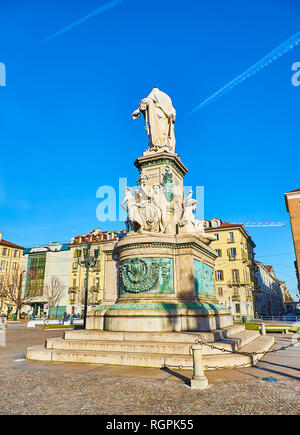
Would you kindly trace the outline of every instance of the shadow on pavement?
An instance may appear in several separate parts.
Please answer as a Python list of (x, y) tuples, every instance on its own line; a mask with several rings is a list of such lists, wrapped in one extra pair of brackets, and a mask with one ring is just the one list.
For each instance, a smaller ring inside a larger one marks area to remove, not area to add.
[(183, 381), (186, 385), (190, 386), (190, 378), (187, 377), (181, 374), (169, 369), (170, 368), (164, 367), (159, 370), (161, 370)]

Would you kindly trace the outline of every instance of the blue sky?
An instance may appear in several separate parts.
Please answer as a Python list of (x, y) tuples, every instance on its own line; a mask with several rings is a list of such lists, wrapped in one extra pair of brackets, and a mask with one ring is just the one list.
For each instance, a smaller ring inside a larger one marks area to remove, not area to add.
[[(118, 189), (119, 177), (127, 177), (129, 185), (135, 185), (137, 170), (132, 163), (146, 149), (147, 141), (142, 120), (133, 121), (130, 114), (155, 85), (170, 95), (177, 112), (176, 131), (176, 150), (189, 170), (184, 184), (205, 186), (205, 217), (209, 219), (216, 216), (228, 222), (285, 221), (286, 227), (248, 229), (255, 242), (257, 258), (267, 264), (273, 264), (279, 278), (285, 280), (291, 292), (295, 294), (294, 252), (288, 215), (286, 211), (283, 193), (299, 187), (299, 106), (300, 88), (291, 84), (293, 62), (300, 62), (300, 45), (209, 105), (188, 115), (200, 103), (262, 58), (269, 52), (300, 30), (300, 4), (298, 0), (188, 0), (184, 2), (173, 0), (143, 2), (135, 0), (125, 0), (103, 12), (84, 19), (88, 14), (110, 2), (99, 0), (26, 0), (2, 0), (0, 7), (0, 61), (6, 65), (7, 87), (0, 87), (0, 229), (6, 239), (27, 247), (52, 241), (66, 241), (75, 235), (100, 226), (103, 230), (124, 228), (123, 222), (99, 222), (96, 217), (97, 188), (102, 185), (111, 185)], [(71, 28), (55, 37), (49, 37), (67, 26)], [(78, 26), (69, 26), (80, 19)]]

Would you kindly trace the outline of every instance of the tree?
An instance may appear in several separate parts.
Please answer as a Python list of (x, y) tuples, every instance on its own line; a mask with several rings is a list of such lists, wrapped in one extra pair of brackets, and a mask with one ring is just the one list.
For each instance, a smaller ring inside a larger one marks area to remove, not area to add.
[(19, 314), (23, 306), (28, 305), (32, 301), (33, 297), (32, 295), (28, 295), (23, 289), (23, 283), (25, 275), (25, 271), (20, 271), (22, 272), (15, 271), (11, 276), (7, 276), (2, 282), (3, 290), (7, 299), (11, 304), (16, 306), (16, 315), (18, 320)]
[(2, 276), (0, 278), (0, 310), (0, 317), (2, 312), (2, 311), (7, 292), (4, 284), (4, 280)]
[(65, 287), (60, 280), (60, 279), (53, 275), (50, 280), (48, 284), (45, 285), (45, 295), (47, 299), (50, 310), (51, 316), (51, 318), (53, 318), (53, 314), (54, 308), (59, 302), (63, 295), (65, 288)]

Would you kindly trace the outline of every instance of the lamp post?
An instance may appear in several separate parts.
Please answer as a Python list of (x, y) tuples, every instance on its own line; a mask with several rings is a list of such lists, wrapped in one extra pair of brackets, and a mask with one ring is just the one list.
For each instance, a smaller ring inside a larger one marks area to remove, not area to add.
[(87, 243), (87, 248), (83, 248), (83, 260), (79, 259), (78, 257), (78, 262), (79, 266), (84, 267), (86, 271), (85, 288), (84, 310), (84, 322), (83, 326), (85, 330), (86, 328), (87, 306), (88, 298), (88, 287), (89, 269), (93, 268), (96, 266), (99, 253), (99, 249), (95, 250), (94, 251), (94, 256), (90, 255), (91, 242)]

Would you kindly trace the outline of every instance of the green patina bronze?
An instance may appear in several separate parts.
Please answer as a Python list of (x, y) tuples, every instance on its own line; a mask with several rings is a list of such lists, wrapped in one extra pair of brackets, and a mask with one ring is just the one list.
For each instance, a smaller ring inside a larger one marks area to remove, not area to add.
[(137, 293), (167, 293), (169, 294), (174, 292), (173, 285), (173, 258), (138, 257), (125, 260), (120, 263), (120, 294)]
[(161, 184), (163, 193), (167, 201), (170, 202), (172, 201), (174, 197), (173, 188), (173, 175), (170, 170), (170, 168), (171, 167), (167, 166), (165, 168), (165, 174), (163, 175), (163, 179)]
[(195, 259), (194, 260), (194, 279), (195, 291), (198, 296), (205, 297), (215, 297), (213, 268)]
[(187, 174), (187, 169), (183, 166), (179, 165), (175, 160), (166, 158), (161, 158), (159, 159), (154, 159), (142, 162), (135, 163), (138, 168), (141, 168), (163, 164), (167, 164), (175, 168), (181, 175), (183, 177)]

